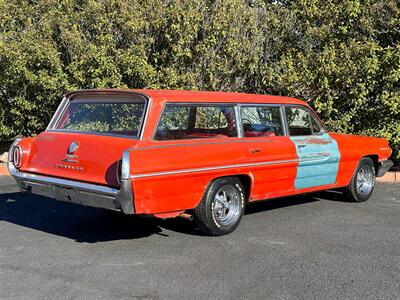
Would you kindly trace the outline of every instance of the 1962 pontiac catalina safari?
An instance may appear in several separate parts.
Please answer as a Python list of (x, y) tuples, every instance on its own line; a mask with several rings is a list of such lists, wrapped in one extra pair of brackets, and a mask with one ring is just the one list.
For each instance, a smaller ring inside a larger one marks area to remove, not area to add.
[(215, 92), (135, 90), (81, 90), (66, 94), (46, 130), (37, 136), (16, 140), (11, 147), (8, 168), (21, 190), (83, 205), (122, 211), (126, 214), (148, 214), (163, 218), (182, 216), (195, 219), (204, 232), (214, 235), (231, 233), (240, 223), (246, 203), (256, 201), (329, 189), (341, 189), (347, 199), (358, 202), (368, 200), (374, 188), (376, 177), (381, 176), (393, 165), (390, 160), (391, 150), (386, 139), (329, 133), (311, 108), (303, 101), (287, 97)]

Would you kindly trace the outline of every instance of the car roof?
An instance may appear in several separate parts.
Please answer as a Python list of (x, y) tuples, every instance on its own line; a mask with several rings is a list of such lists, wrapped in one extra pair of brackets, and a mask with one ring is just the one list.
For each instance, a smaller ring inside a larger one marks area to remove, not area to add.
[(261, 94), (250, 94), (234, 92), (206, 91), (171, 90), (134, 89), (86, 89), (66, 93), (65, 97), (73, 99), (76, 95), (95, 94), (100, 94), (104, 95), (134, 93), (143, 95), (148, 97), (155, 102), (171, 102), (196, 103), (200, 102), (211, 103), (257, 103), (280, 104), (295, 104), (308, 105), (304, 101), (294, 98), (283, 96), (276, 96)]

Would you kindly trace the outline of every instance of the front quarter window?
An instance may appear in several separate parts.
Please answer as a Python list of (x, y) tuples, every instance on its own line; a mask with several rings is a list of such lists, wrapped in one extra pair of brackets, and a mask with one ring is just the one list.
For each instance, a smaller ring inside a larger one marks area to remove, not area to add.
[(286, 110), (286, 117), (288, 125), (289, 135), (292, 136), (305, 136), (316, 135), (320, 134), (324, 132), (322, 127), (315, 117), (308, 108), (304, 107), (299, 107), (286, 107), (285, 112)]

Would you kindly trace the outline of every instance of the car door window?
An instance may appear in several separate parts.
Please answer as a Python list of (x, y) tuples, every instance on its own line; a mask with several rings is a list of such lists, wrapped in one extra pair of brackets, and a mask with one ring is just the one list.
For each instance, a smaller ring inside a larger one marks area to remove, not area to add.
[(288, 126), (289, 136), (307, 136), (316, 134), (320, 134), (323, 130), (321, 126), (314, 116), (311, 113), (309, 109), (301, 107), (286, 107), (285, 112), (286, 110), (286, 117)]
[(235, 114), (235, 110), (233, 106), (225, 105), (197, 105), (167, 104), (162, 115), (156, 131), (155, 138), (157, 140), (174, 140), (183, 139), (206, 138), (218, 138), (237, 137), (237, 132)]
[(280, 108), (276, 106), (241, 106), (241, 118), (243, 130), (244, 137), (250, 137), (273, 136), (279, 136), (283, 135), (283, 128), (281, 119), (280, 114)]
[(310, 113), (311, 122), (312, 130), (313, 134), (316, 135), (323, 133), (324, 131), (320, 123), (319, 123), (314, 115)]

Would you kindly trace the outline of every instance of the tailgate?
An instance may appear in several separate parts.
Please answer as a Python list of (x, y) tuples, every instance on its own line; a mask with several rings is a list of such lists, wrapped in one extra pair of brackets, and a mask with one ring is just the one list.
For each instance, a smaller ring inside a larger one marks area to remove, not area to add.
[(44, 132), (35, 138), (32, 143), (28, 160), (21, 169), (23, 171), (88, 182), (113, 186), (118, 186), (117, 175), (118, 162), (121, 158), (124, 151), (137, 143), (137, 140), (109, 136), (56, 132)]

